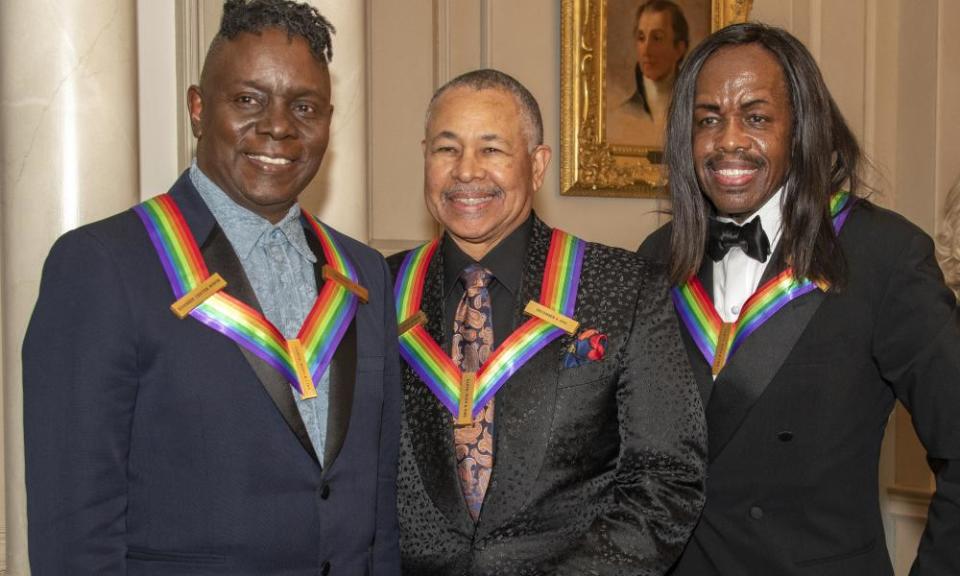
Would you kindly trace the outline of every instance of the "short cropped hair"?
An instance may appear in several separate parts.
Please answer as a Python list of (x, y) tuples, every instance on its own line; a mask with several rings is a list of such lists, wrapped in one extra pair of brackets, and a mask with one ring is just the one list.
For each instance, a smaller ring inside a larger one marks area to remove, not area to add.
[(313, 7), (305, 3), (288, 0), (225, 0), (223, 7), (223, 14), (219, 31), (212, 44), (209, 52), (213, 52), (223, 40), (232, 40), (239, 34), (244, 32), (257, 34), (267, 28), (278, 28), (285, 31), (290, 38), (299, 37), (305, 40), (315, 58), (327, 65), (332, 59), (333, 54), (331, 37), (335, 32), (333, 25)]
[(478, 91), (492, 89), (504, 90), (513, 96), (518, 105), (524, 125), (523, 129), (529, 149), (543, 144), (543, 125), (539, 105), (529, 90), (513, 77), (503, 72), (493, 69), (480, 69), (465, 73), (451, 80), (435, 91), (427, 108), (425, 123), (429, 124), (437, 102), (444, 93), (455, 88), (466, 87)]

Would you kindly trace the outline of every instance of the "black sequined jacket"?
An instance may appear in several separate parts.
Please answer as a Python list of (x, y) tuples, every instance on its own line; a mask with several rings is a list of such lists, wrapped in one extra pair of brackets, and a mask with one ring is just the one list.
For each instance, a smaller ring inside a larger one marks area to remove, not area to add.
[[(608, 337), (604, 358), (564, 369), (564, 360), (577, 335), (561, 337), (542, 350), (508, 380), (496, 395), (494, 470), (478, 522), (473, 524), (459, 487), (453, 446), (452, 417), (407, 365), (403, 375), (403, 420), (398, 488), (401, 549), (405, 575), (538, 575), (557, 574), (662, 575), (680, 554), (703, 506), (706, 440), (703, 412), (661, 269), (626, 251), (591, 243), (586, 248), (575, 314), (581, 331), (595, 329)], [(552, 230), (535, 217), (513, 326), (523, 323), (523, 306), (538, 296)], [(427, 331), (442, 343), (442, 303), (442, 250), (438, 250), (429, 266), (422, 306), (429, 319)], [(395, 274), (404, 254), (389, 259)]]

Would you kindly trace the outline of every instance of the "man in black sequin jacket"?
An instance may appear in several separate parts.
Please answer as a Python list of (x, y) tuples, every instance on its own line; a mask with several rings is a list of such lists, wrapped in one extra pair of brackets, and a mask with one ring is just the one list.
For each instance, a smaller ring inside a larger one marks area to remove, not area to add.
[[(587, 242), (573, 317), (580, 323), (574, 335), (564, 335), (537, 352), (508, 379), (476, 421), (462, 427), (408, 363), (403, 374), (403, 425), (398, 489), (402, 558), (405, 573), (418, 575), (594, 574), (635, 576), (664, 574), (681, 552), (703, 505), (706, 437), (701, 402), (691, 374), (669, 298), (667, 281), (659, 268), (622, 250)], [(476, 327), (492, 331), (495, 350), (528, 317), (522, 312), (528, 301), (539, 299), (552, 230), (531, 212), (533, 194), (541, 187), (551, 150), (542, 144), (542, 126), (536, 101), (515, 79), (494, 70), (479, 70), (455, 79), (436, 92), (428, 111), (424, 149), (426, 206), (446, 230), (427, 268), (420, 309), (426, 314), (426, 332), (446, 353), (472, 335), (454, 334), (455, 314), (466, 289), (459, 279), (464, 267), (478, 262), (493, 276)], [(481, 504), (470, 513), (462, 484), (483, 478)], [(390, 258), (396, 276), (406, 254)], [(463, 446), (462, 435), (472, 435), (473, 445)]]

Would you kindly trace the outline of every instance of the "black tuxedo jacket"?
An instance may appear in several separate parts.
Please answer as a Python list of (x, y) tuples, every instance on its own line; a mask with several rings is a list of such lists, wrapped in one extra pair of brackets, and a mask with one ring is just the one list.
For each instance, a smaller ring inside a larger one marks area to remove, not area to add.
[[(642, 575), (662, 574), (677, 557), (702, 507), (705, 440), (702, 408), (669, 303), (666, 282), (659, 268), (621, 250), (590, 243), (586, 249), (575, 313), (583, 329), (595, 328), (609, 337), (604, 359), (564, 370), (563, 359), (572, 337), (562, 337), (539, 352), (504, 385), (497, 394), (494, 463), (490, 485), (476, 526), (469, 515), (458, 482), (453, 443), (452, 416), (408, 366), (403, 369), (403, 423), (398, 498), (404, 573), (420, 576), (441, 575), (593, 574)], [(523, 322), (522, 306), (538, 296), (552, 230), (535, 219), (514, 316), (514, 327)], [(438, 342), (443, 342), (443, 297), (442, 250), (438, 250), (428, 270), (422, 308), (429, 318), (427, 329)], [(402, 260), (402, 254), (389, 259), (394, 272)]]
[[(842, 291), (814, 292), (792, 301), (748, 338), (713, 382), (708, 365), (684, 329), (690, 359), (705, 399), (709, 437), (708, 499), (701, 520), (675, 571), (675, 576), (746, 575), (804, 575), (871, 576), (892, 575), (878, 503), (878, 463), (884, 428), (896, 398), (912, 412), (914, 425), (931, 458), (937, 460), (937, 488), (913, 576), (960, 575), (960, 343), (953, 294), (944, 286), (929, 237), (898, 215), (859, 200), (839, 235), (848, 267), (847, 285)], [(647, 257), (667, 259), (670, 224), (648, 237), (639, 251)], [(699, 275), (706, 289), (712, 292), (712, 262), (706, 261)], [(771, 263), (762, 282), (782, 270)]]
[[(315, 454), (286, 381), (262, 360), (191, 317), (180, 321), (168, 310), (174, 296), (141, 220), (129, 211), (63, 235), (55, 244), (46, 263), (38, 301), (24, 342), (24, 410), (30, 556), (33, 576), (132, 575), (317, 575), (328, 562), (332, 574), (399, 574), (398, 533), (395, 508), (395, 479), (399, 429), (400, 380), (391, 286), (385, 262), (376, 252), (338, 233), (334, 234), (370, 292), (370, 303), (361, 305), (331, 363), (328, 425), (324, 455)], [(227, 292), (256, 307), (255, 295), (231, 246), (185, 173), (171, 190), (210, 268), (228, 281)], [(314, 244), (318, 270), (323, 265), (323, 252)]]

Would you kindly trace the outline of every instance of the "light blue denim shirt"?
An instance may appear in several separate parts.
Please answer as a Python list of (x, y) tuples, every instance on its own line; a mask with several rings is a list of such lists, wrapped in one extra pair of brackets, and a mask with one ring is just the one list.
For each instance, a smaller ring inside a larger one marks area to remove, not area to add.
[[(194, 161), (191, 165), (189, 177), (231, 244), (254, 291), (264, 315), (288, 339), (296, 337), (317, 296), (314, 268), (317, 259), (307, 244), (304, 229), (300, 222), (300, 206), (295, 204), (279, 223), (273, 224), (236, 203), (200, 170)], [(294, 388), (290, 388), (309, 436), (318, 456), (322, 463), (327, 422), (329, 379), (329, 367), (316, 385), (317, 397), (303, 400)]]

